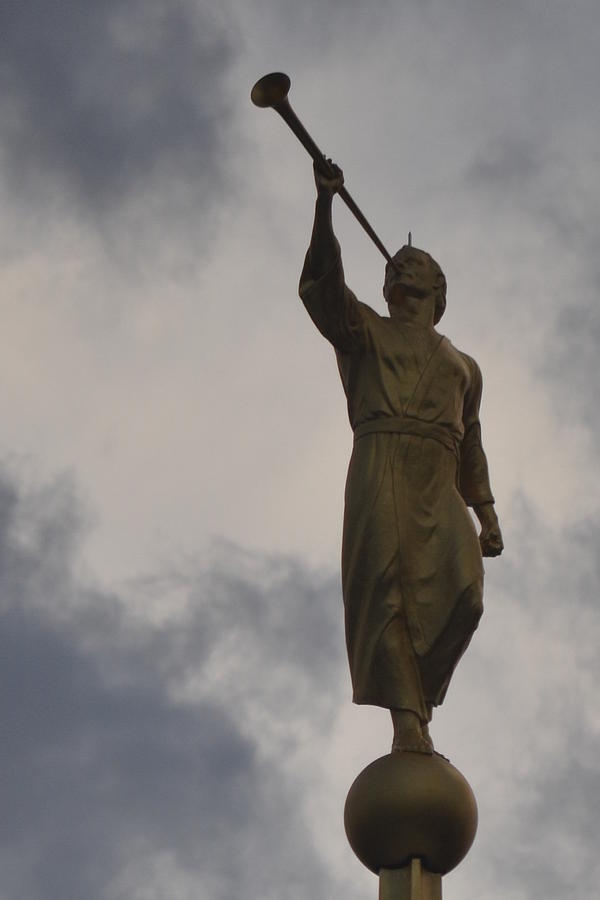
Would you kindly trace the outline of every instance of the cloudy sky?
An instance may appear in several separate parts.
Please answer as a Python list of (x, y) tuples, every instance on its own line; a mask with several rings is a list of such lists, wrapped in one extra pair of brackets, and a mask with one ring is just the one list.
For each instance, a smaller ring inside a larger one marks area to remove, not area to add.
[[(1, 765), (0, 900), (304, 900), (308, 897), (376, 898), (377, 880), (352, 856), (342, 829), (345, 793), (361, 768), (390, 749), (391, 728), (385, 711), (352, 707), (344, 649), (339, 578), (342, 496), (351, 438), (332, 351), (313, 328), (297, 297), (297, 282), (311, 227), (314, 191), (310, 159), (278, 116), (248, 102), (254, 80), (272, 70), (290, 73), (292, 105), (320, 146), (344, 168), (348, 188), (391, 251), (405, 242), (407, 230), (440, 261), (448, 280), (448, 310), (439, 328), (484, 370), (484, 438), (507, 551), (486, 565), (486, 615), (432, 728), (436, 745), (466, 774), (479, 800), (480, 830), (468, 859), (444, 880), (444, 900), (560, 900), (593, 896), (600, 879), (599, 655), (600, 426), (597, 418), (599, 318), (600, 10), (596, 0), (372, 0), (224, 0), (219, 6), (199, 0), (6, 0), (0, 13), (0, 238), (3, 351), (0, 357)], [(360, 298), (382, 312), (383, 260), (341, 203), (334, 214), (348, 281)]]

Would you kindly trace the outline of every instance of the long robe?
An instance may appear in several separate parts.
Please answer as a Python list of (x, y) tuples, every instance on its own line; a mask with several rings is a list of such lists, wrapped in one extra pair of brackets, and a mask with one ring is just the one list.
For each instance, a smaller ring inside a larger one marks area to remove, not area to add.
[(455, 666), (473, 634), (482, 611), (483, 567), (476, 530), (467, 506), (493, 502), (478, 418), (482, 384), (478, 364), (430, 327), (382, 316), (358, 300), (345, 284), (341, 259), (322, 277), (313, 279), (307, 255), (300, 282), (300, 297), (318, 329), (334, 346), (355, 439), (346, 482), (342, 556), (342, 577), (347, 647), (355, 702), (414, 711), (426, 722), (433, 706), (442, 702)]

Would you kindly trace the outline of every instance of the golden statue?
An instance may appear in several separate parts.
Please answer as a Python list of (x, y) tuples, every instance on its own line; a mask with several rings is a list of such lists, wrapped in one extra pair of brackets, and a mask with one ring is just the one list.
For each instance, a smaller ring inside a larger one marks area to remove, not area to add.
[[(326, 159), (289, 104), (290, 78), (278, 71), (260, 78), (250, 93), (254, 105), (277, 111), (313, 158), (317, 196), (313, 233), (300, 281), (300, 295), (314, 323), (335, 349), (355, 440), (346, 483), (342, 560), (342, 575), (347, 645), (355, 702), (390, 708), (395, 729), (391, 753), (372, 762), (356, 778), (345, 801), (344, 822), (349, 842), (361, 862), (379, 876), (379, 900), (442, 900), (441, 878), (463, 859), (474, 839), (478, 820), (476, 800), (467, 780), (443, 755), (434, 752), (428, 728), (433, 707), (443, 702), (454, 669), (468, 645), (482, 615), (483, 571), (482, 556), (498, 556), (504, 549), (481, 440), (479, 417), (482, 381), (477, 363), (435, 330), (446, 306), (446, 281), (440, 266), (425, 252), (407, 244), (392, 258), (344, 185), (341, 169)], [(382, 316), (357, 299), (345, 283), (340, 251), (332, 226), (332, 202), (337, 193), (387, 260), (383, 290), (390, 316)], [(473, 509), (482, 527), (478, 538), (468, 506)]]
[[(313, 232), (300, 281), (300, 296), (315, 325), (335, 350), (355, 440), (346, 483), (342, 557), (342, 576), (347, 647), (355, 702), (390, 708), (394, 727), (392, 751), (434, 752), (428, 728), (433, 707), (442, 703), (455, 667), (469, 643), (482, 613), (483, 573), (482, 556), (500, 555), (503, 545), (481, 441), (479, 414), (482, 380), (478, 364), (435, 330), (446, 306), (446, 281), (440, 266), (425, 252), (407, 244), (387, 263), (383, 291), (390, 316), (382, 316), (357, 299), (345, 283), (339, 245), (332, 227), (332, 200), (343, 187), (343, 172), (329, 160), (327, 171), (319, 164), (314, 167), (317, 196)], [(473, 509), (482, 527), (478, 538), (468, 506)]]

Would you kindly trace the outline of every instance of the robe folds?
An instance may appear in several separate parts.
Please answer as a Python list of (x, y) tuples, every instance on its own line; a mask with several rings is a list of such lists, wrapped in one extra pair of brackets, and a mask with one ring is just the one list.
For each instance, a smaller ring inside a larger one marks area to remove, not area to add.
[(433, 705), (441, 704), (455, 666), (473, 634), (482, 611), (483, 567), (477, 532), (467, 506), (493, 502), (485, 456), (481, 444), (479, 415), (482, 381), (478, 365), (432, 328), (383, 316), (358, 300), (345, 284), (341, 258), (320, 278), (312, 278), (308, 254), (300, 280), (300, 296), (316, 327), (334, 346), (355, 439), (346, 482), (342, 554), (342, 578), (347, 648), (355, 701), (395, 709), (411, 709), (427, 722)]

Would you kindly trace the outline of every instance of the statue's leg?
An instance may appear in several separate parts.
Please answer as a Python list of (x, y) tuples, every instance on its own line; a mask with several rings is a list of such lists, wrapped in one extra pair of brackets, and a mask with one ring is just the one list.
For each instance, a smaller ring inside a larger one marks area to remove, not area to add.
[(374, 668), (378, 682), (387, 683), (390, 700), (390, 708), (394, 729), (392, 752), (405, 750), (418, 752), (431, 753), (433, 749), (431, 742), (424, 737), (422, 729), (427, 720), (428, 713), (423, 694), (417, 661), (403, 616), (399, 615), (391, 620), (382, 635), (378, 645), (377, 660)]
[(447, 624), (430, 651), (418, 660), (424, 694), (428, 704), (440, 705), (443, 700), (454, 669), (467, 648), (477, 627), (483, 611), (483, 584), (481, 580), (476, 580), (464, 591), (457, 602)]

